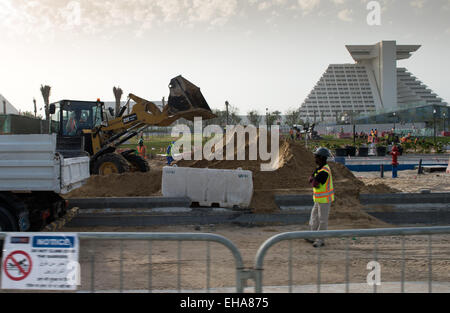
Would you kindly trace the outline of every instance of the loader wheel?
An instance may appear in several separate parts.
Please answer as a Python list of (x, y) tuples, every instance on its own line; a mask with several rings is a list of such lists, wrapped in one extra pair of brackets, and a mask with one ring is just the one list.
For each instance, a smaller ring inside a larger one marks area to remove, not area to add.
[(150, 170), (150, 168), (148, 162), (140, 156), (132, 154), (126, 154), (128, 155), (124, 155), (125, 159), (131, 164), (131, 171), (138, 172), (149, 172)]
[(94, 165), (94, 174), (100, 175), (119, 174), (129, 172), (130, 168), (125, 158), (119, 154), (113, 153), (109, 153), (97, 159)]

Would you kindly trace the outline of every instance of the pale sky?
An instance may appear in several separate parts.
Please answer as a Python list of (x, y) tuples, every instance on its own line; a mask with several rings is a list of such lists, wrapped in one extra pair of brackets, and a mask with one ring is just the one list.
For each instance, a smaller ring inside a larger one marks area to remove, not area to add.
[(263, 114), (265, 109), (285, 111), (300, 106), (330, 63), (354, 63), (344, 46), (347, 44), (373, 44), (382, 40), (396, 40), (398, 44), (421, 44), (422, 48), (408, 60), (399, 61), (398, 66), (405, 67), (447, 102), (450, 102), (449, 74), (450, 66), (450, 0), (382, 0), (381, 26), (368, 26), (367, 21), (367, 0), (0, 0), (0, 91), (17, 109), (32, 111), (34, 96), (40, 107), (44, 104), (39, 90), (41, 83), (52, 86), (51, 102), (63, 99), (113, 101), (112, 87), (119, 85), (125, 94), (132, 93), (150, 100), (158, 100), (169, 95), (168, 84), (170, 79), (180, 74), (200, 87), (211, 108), (223, 108), (226, 99), (244, 114), (254, 109)]

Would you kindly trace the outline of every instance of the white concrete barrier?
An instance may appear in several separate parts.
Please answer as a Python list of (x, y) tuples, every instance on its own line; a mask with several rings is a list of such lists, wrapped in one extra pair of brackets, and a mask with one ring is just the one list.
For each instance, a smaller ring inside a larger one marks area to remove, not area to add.
[(167, 197), (185, 197), (187, 194), (187, 184), (186, 180), (188, 175), (186, 173), (189, 168), (163, 167), (162, 191), (163, 195)]
[(186, 175), (186, 177), (182, 180), (186, 182), (186, 194), (185, 196), (191, 199), (195, 199), (194, 202), (205, 202), (207, 199), (208, 177), (208, 171), (209, 170), (205, 169), (179, 168), (182, 170), (178, 173)]
[(217, 203), (220, 207), (229, 208), (237, 207), (244, 208), (249, 207), (253, 193), (252, 171), (235, 170), (200, 169), (194, 168), (168, 167), (163, 167), (162, 192), (164, 197), (186, 197), (190, 198), (192, 202), (197, 202), (202, 206), (211, 206)]

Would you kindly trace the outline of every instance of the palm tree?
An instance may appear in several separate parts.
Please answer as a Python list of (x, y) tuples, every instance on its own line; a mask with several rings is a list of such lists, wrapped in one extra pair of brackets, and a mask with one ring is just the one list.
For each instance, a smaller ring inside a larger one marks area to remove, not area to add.
[(281, 123), (281, 118), (282, 120), (281, 116), (282, 112), (281, 112), (277, 110), (271, 113), (273, 114), (270, 114), (274, 116), (274, 123), (278, 123), (277, 124)]
[(300, 110), (298, 109), (289, 109), (286, 113), (286, 124), (290, 126), (291, 127), (295, 127), (293, 126), (299, 124), (300, 118)]
[(258, 128), (261, 122), (262, 118), (259, 114), (258, 111), (254, 110), (249, 112), (248, 111), (247, 118), (248, 119), (250, 124), (256, 126)]
[(41, 85), (41, 86), (40, 90), (44, 100), (45, 106), (45, 112), (46, 120), (49, 120), (49, 99), (51, 91), (51, 87), (47, 85)]
[(115, 88), (114, 86), (113, 91), (115, 98), (115, 116), (117, 117), (120, 111), (121, 102), (121, 98), (123, 94), (123, 92), (121, 88), (119, 87)]

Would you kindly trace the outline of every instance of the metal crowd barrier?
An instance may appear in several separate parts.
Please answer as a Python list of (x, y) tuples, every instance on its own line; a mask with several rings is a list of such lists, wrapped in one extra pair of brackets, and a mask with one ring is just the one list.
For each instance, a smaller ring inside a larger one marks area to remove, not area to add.
[[(288, 276), (288, 284), (289, 292), (293, 291), (292, 279), (293, 275), (292, 266), (292, 241), (300, 239), (311, 239), (309, 240), (332, 238), (346, 238), (345, 251), (346, 256), (345, 273), (345, 287), (346, 293), (349, 293), (349, 243), (352, 238), (357, 237), (375, 237), (373, 253), (374, 261), (377, 261), (378, 255), (378, 251), (377, 238), (388, 236), (402, 236), (402, 241), (401, 245), (402, 253), (401, 290), (403, 294), (405, 291), (405, 236), (424, 235), (428, 235), (428, 291), (432, 293), (432, 279), (433, 275), (432, 268), (432, 235), (450, 234), (450, 227), (433, 227), (429, 228), (408, 228), (386, 229), (360, 230), (321, 231), (317, 232), (293, 232), (280, 234), (272, 237), (265, 242), (259, 249), (255, 258), (254, 267), (255, 293), (263, 293), (263, 287), (264, 260), (268, 250), (276, 244), (285, 241), (289, 241)], [(317, 280), (316, 284), (318, 294), (321, 290), (321, 248), (317, 248)], [(372, 290), (377, 293), (377, 287), (375, 283)]]
[[(235, 262), (236, 276), (236, 292), (242, 294), (246, 280), (246, 272), (244, 269), (242, 256), (234, 244), (229, 240), (222, 236), (213, 234), (195, 233), (118, 233), (77, 233), (80, 240), (115, 240), (119, 241), (120, 262), (119, 283), (119, 291), (122, 292), (124, 291), (124, 241), (149, 241), (148, 251), (149, 265), (147, 270), (149, 283), (148, 288), (149, 292), (153, 291), (152, 282), (152, 242), (157, 241), (173, 241), (178, 242), (177, 249), (177, 291), (181, 292), (181, 268), (182, 256), (181, 252), (182, 246), (182, 242), (207, 242), (206, 249), (206, 291), (210, 292), (210, 268), (211, 260), (210, 247), (209, 243), (217, 243), (222, 245), (232, 253)], [(96, 262), (95, 249), (95, 244), (89, 249), (90, 283), (90, 289), (89, 291), (93, 293), (97, 291), (95, 287), (96, 277), (96, 271), (95, 266)], [(6, 233), (0, 233), (0, 240), (4, 238)]]
[[(401, 277), (401, 292), (405, 292), (405, 237), (410, 236), (427, 236), (428, 284), (428, 291), (432, 293), (433, 283), (433, 270), (432, 265), (433, 255), (432, 236), (450, 234), (450, 227), (433, 227), (429, 228), (408, 228), (386, 229), (326, 231), (314, 232), (293, 232), (280, 234), (272, 237), (260, 246), (254, 261), (253, 269), (245, 269), (241, 254), (235, 245), (225, 237), (213, 234), (193, 233), (78, 233), (79, 240), (93, 240), (94, 243), (88, 251), (89, 255), (88, 266), (90, 266), (90, 287), (88, 291), (93, 292), (100, 291), (95, 289), (96, 275), (96, 254), (95, 241), (100, 240), (104, 241), (109, 240), (119, 241), (118, 249), (120, 254), (119, 291), (124, 292), (124, 257), (126, 252), (124, 246), (124, 241), (148, 241), (148, 266), (147, 270), (148, 278), (148, 289), (151, 293), (153, 289), (152, 282), (153, 271), (152, 252), (152, 242), (157, 241), (163, 242), (168, 241), (177, 242), (177, 290), (181, 293), (181, 278), (182, 242), (206, 242), (205, 268), (206, 272), (206, 291), (210, 293), (211, 259), (210, 243), (217, 243), (222, 245), (231, 252), (235, 262), (236, 277), (236, 293), (243, 293), (248, 280), (253, 280), (255, 284), (255, 293), (263, 293), (263, 275), (265, 270), (264, 263), (268, 251), (275, 245), (284, 241), (288, 242), (289, 255), (287, 259), (288, 269), (288, 286), (289, 292), (293, 292), (293, 241), (301, 239), (320, 239), (341, 238), (345, 239), (345, 291), (350, 293), (349, 264), (349, 249), (351, 238), (373, 237), (373, 260), (378, 261), (378, 237), (401, 236), (401, 256), (402, 260)], [(317, 292), (321, 292), (321, 254), (322, 248), (317, 248)], [(0, 240), (4, 238), (6, 233), (0, 233)], [(377, 293), (377, 287), (375, 283), (372, 290)]]

